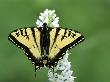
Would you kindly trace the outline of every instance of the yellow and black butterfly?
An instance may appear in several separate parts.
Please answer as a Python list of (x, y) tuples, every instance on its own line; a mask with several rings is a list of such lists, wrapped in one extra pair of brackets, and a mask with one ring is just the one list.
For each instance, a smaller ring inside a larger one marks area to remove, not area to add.
[(66, 29), (58, 27), (53, 27), (55, 28), (50, 27), (49, 28), (45, 22), (43, 25), (43, 27), (36, 27), (24, 28), (18, 29), (9, 34), (9, 35), (8, 39), (18, 46), (19, 48), (23, 49), (25, 53), (28, 58), (28, 59), (32, 61), (32, 64), (36, 65), (35, 66), (35, 70), (40, 69), (40, 68), (45, 66), (51, 68), (55, 67), (56, 66), (58, 61), (62, 58), (68, 49), (70, 49), (76, 45), (84, 40), (84, 36), (80, 33), (77, 31), (72, 30), (70, 29)]

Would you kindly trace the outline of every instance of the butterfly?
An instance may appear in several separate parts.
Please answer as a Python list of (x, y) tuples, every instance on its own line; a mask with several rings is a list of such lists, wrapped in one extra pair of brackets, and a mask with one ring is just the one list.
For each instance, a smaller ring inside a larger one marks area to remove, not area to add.
[(80, 32), (70, 29), (59, 27), (48, 27), (46, 23), (44, 23), (42, 27), (32, 27), (22, 28), (15, 30), (9, 34), (8, 39), (13, 43), (23, 50), (28, 58), (28, 59), (32, 61), (32, 64), (36, 65), (35, 66), (35, 70), (39, 69), (45, 66), (49, 68), (54, 68), (57, 64), (60, 59), (62, 59), (66, 52), (68, 50), (72, 48), (78, 44), (79, 43), (83, 41), (84, 41), (84, 37)]

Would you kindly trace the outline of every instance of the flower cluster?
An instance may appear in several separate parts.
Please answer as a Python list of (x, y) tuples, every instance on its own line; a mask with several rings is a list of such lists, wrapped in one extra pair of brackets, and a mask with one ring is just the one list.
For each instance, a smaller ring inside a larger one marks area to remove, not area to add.
[[(68, 50), (65, 55), (64, 54), (63, 59), (59, 60), (57, 65), (58, 66), (54, 67), (54, 74), (52, 69), (49, 69), (48, 74), (49, 80), (52, 82), (74, 82), (74, 78), (76, 78), (72, 76), (73, 71), (70, 70), (71, 66), (71, 62), (68, 61), (68, 57), (69, 55)], [(40, 12), (41, 16), (39, 16), (39, 21), (38, 19), (36, 23), (38, 27), (42, 27), (43, 23), (48, 23), (46, 24), (50, 27), (59, 27), (58, 21), (59, 23), (59, 17), (56, 17), (55, 10), (51, 10), (53, 11), (47, 9), (43, 12), (45, 13), (41, 13)]]
[(43, 23), (47, 23), (48, 26), (53, 27), (59, 27), (58, 21), (59, 23), (59, 17), (56, 17), (55, 10), (51, 10), (53, 11), (47, 9), (43, 12), (45, 13), (40, 13), (41, 17), (40, 15), (39, 18), (36, 23), (38, 27), (42, 27)]
[(64, 59), (59, 60), (57, 65), (58, 66), (54, 67), (54, 74), (52, 70), (49, 70), (48, 73), (49, 80), (52, 82), (74, 82), (74, 78), (76, 78), (72, 76), (73, 71), (70, 70), (71, 66), (71, 62), (68, 61), (68, 57), (69, 55), (68, 51), (67, 51), (63, 58)]

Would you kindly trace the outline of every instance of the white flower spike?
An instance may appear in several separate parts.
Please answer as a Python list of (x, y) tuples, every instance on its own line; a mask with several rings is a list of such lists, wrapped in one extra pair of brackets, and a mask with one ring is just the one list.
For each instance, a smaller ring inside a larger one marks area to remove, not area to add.
[(49, 70), (48, 73), (49, 80), (52, 82), (74, 82), (74, 78), (77, 78), (72, 76), (73, 71), (69, 69), (72, 67), (71, 66), (71, 62), (68, 61), (68, 57), (69, 55), (68, 51), (67, 51), (63, 58), (64, 59), (59, 60), (57, 65), (58, 66), (54, 67), (54, 72), (53, 74), (53, 70)]
[(48, 26), (53, 27), (59, 27), (58, 21), (59, 23), (59, 17), (56, 17), (55, 10), (51, 10), (53, 11), (47, 9), (43, 12), (45, 13), (40, 13), (41, 17), (40, 15), (39, 18), (36, 23), (38, 27), (42, 27), (43, 23), (47, 23)]
[[(53, 74), (53, 70), (49, 69), (48, 74), (49, 80), (52, 82), (74, 82), (74, 78), (77, 78), (73, 76), (72, 75), (73, 71), (69, 69), (71, 68), (71, 62), (68, 61), (68, 57), (69, 55), (68, 50), (65, 55), (64, 54), (63, 59), (59, 60), (57, 65), (58, 66), (54, 67), (54, 72)], [(40, 13), (41, 17), (40, 15), (39, 18), (36, 23), (38, 27), (42, 27), (43, 23), (48, 23), (46, 24), (50, 27), (59, 27), (59, 22), (58, 24), (59, 20), (59, 17), (56, 17), (55, 10), (49, 10), (47, 9), (43, 12), (45, 13)]]

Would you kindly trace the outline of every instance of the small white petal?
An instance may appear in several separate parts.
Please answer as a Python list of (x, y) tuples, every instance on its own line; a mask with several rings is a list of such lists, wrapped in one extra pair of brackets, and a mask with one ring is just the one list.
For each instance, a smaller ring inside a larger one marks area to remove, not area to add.
[(52, 13), (55, 13), (55, 10), (52, 10)]
[(44, 19), (44, 17), (43, 16), (39, 16), (39, 19), (43, 21)]
[(47, 16), (48, 16), (48, 10), (47, 8), (44, 12), (44, 15)]
[(44, 14), (42, 13), (39, 14), (44, 17)]

